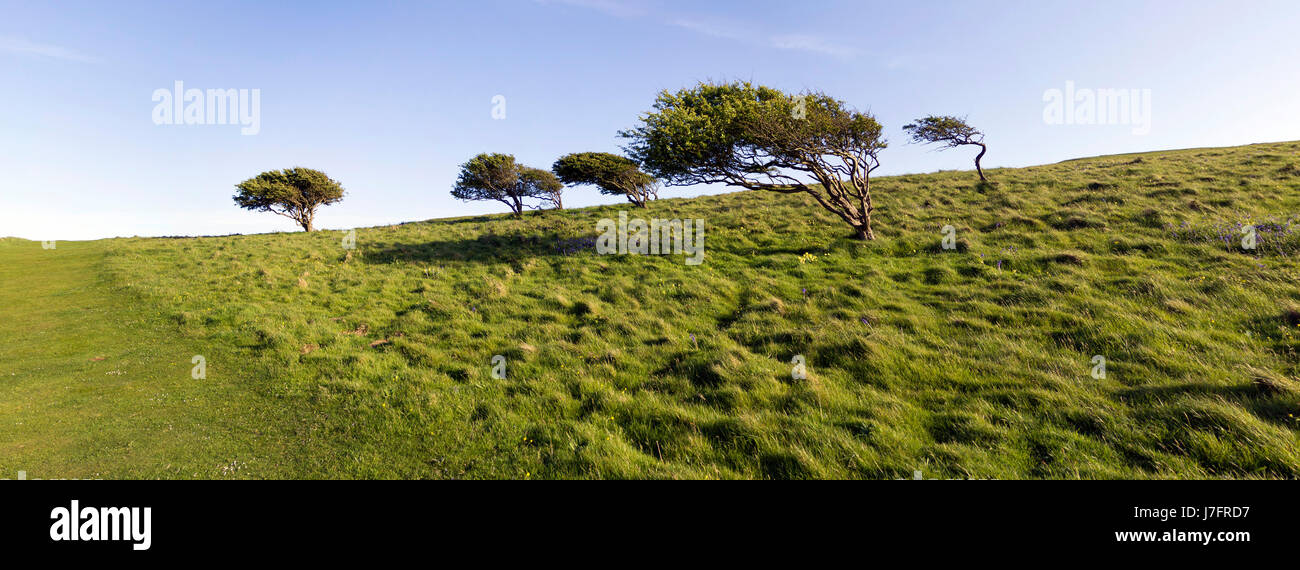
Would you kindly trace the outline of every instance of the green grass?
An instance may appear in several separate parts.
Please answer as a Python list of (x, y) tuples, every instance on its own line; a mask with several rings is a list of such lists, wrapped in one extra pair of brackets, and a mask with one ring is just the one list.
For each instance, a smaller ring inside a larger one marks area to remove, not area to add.
[[(59, 242), (54, 250), (43, 250), (39, 242), (0, 239), (0, 321), (5, 324), (0, 340), (0, 478), (17, 478), (22, 471), (27, 478), (206, 477), (233, 476), (253, 462), (258, 476), (291, 477), (304, 472), (302, 439), (293, 432), (310, 423), (305, 416), (290, 418), (241, 384), (192, 380), (191, 359), (196, 355), (237, 363), (225, 348), (199, 344), (178, 334), (163, 305), (135, 298), (106, 280), (106, 254), (113, 242)], [(230, 371), (245, 374), (252, 369), (235, 364)]]
[[(623, 206), (433, 221), (358, 230), (356, 252), (342, 250), (342, 232), (62, 243), (52, 252), (20, 239), (0, 242), (4, 328), (0, 333), (0, 467), (37, 476), (164, 477), (620, 478), (903, 478), (919, 471), (932, 478), (1293, 478), (1300, 474), (1300, 263), (1300, 239), (1288, 224), (1300, 211), (1300, 142), (1093, 158), (1031, 168), (990, 170), (991, 186), (976, 185), (967, 171), (877, 179), (877, 242), (849, 241), (847, 227), (802, 197), (753, 192), (660, 201), (631, 216), (707, 220), (705, 264), (688, 267), (680, 256), (600, 256), (589, 250), (561, 253), (564, 240), (593, 236), (597, 219), (616, 216)], [(1235, 224), (1265, 224), (1257, 254), (1240, 251)], [(194, 354), (208, 357), (207, 380), (188, 376)], [(944, 225), (957, 227), (958, 251), (940, 248)], [(491, 378), (492, 356), (508, 357), (507, 379)], [(807, 358), (808, 379), (791, 379), (793, 356)], [(1091, 377), (1095, 354), (1107, 358), (1107, 378)]]

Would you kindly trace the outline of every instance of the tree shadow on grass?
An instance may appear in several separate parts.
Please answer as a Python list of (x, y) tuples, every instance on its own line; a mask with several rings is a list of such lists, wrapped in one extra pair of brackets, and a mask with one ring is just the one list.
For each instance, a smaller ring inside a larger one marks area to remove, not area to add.
[(550, 233), (530, 235), (511, 235), (487, 234), (471, 239), (433, 241), (421, 243), (378, 243), (365, 248), (361, 257), (364, 262), (371, 264), (389, 264), (397, 262), (432, 263), (448, 261), (464, 261), (484, 263), (496, 263), (511, 262), (529, 258), (591, 255), (595, 253), (595, 237), (576, 237)]
[(1121, 400), (1135, 402), (1165, 401), (1177, 396), (1217, 396), (1234, 401), (1239, 401), (1246, 398), (1262, 396), (1259, 389), (1248, 383), (1233, 385), (1214, 384), (1202, 382), (1191, 382), (1179, 384), (1131, 387), (1119, 391), (1117, 395)]
[(450, 226), (473, 223), (486, 223), (496, 221), (513, 219), (510, 214), (486, 214), (483, 215), (459, 217), (406, 222), (398, 225), (431, 224), (435, 224), (441, 226)]
[(1243, 407), (1261, 419), (1293, 429), (1300, 429), (1300, 421), (1293, 417), (1297, 399), (1293, 393), (1274, 394), (1263, 388), (1257, 383), (1247, 382), (1229, 385), (1200, 382), (1191, 382), (1186, 384), (1133, 387), (1122, 390), (1117, 394), (1122, 401), (1131, 402), (1173, 401), (1180, 397), (1214, 396)]

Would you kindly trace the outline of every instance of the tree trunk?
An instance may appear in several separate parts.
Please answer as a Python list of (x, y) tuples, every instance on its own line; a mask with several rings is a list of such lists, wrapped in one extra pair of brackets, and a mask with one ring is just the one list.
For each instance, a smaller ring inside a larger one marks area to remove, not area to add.
[(859, 232), (857, 239), (870, 241), (876, 239), (871, 226), (872, 216), (874, 208), (871, 192), (870, 181), (870, 173), (868, 172), (864, 184), (862, 200), (863, 217), (864, 223), (858, 228)]
[(300, 220), (300, 224), (305, 232), (314, 232), (313, 221), (311, 216), (305, 216)]
[(865, 222), (854, 227), (855, 231), (853, 239), (865, 241), (870, 241), (875, 240), (875, 236), (871, 226), (870, 216), (868, 215), (866, 218)]
[(981, 160), (985, 155), (987, 151), (987, 147), (983, 144), (979, 144), (982, 150), (975, 159), (975, 163), (981, 182), (985, 182), (987, 180), (982, 170), (981, 164)]

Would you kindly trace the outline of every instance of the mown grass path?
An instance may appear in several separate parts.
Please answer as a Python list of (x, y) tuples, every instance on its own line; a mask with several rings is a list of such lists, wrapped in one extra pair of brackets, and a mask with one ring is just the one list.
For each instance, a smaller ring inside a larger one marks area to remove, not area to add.
[[(268, 402), (236, 381), (249, 370), (223, 364), (221, 352), (211, 352), (177, 335), (174, 326), (138, 301), (115, 290), (102, 274), (103, 262), (111, 242), (59, 242), (54, 249), (42, 249), (40, 242), (0, 239), (0, 370), (0, 477), (15, 479), (22, 470), (28, 478), (273, 477), (301, 471), (288, 468), (295, 455), (286, 414), (271, 414)], [(202, 355), (209, 361), (206, 380), (191, 378), (193, 356)]]

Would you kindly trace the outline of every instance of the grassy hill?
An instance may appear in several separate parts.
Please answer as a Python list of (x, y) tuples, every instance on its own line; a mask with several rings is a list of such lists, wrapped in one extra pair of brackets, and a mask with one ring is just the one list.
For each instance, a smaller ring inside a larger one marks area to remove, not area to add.
[[(846, 226), (802, 197), (750, 192), (658, 202), (631, 217), (706, 219), (706, 260), (691, 267), (679, 256), (601, 256), (586, 246), (599, 218), (616, 218), (623, 205), (530, 214), (522, 221), (494, 215), (357, 230), (356, 251), (344, 251), (341, 232), (178, 239), (114, 239), (41, 248), (39, 242), (0, 241), (0, 466), (0, 478), (25, 469), (33, 477), (784, 478), (961, 478), (1295, 477), (1300, 474), (1300, 231), (1300, 142), (1092, 158), (1032, 168), (991, 170), (992, 186), (976, 186), (969, 171), (877, 179), (877, 242), (848, 241)], [(1241, 250), (1239, 224), (1258, 227), (1258, 250)], [(958, 251), (940, 248), (944, 225), (957, 228)], [(491, 378), (493, 355), (509, 359), (506, 379)], [(795, 355), (807, 359), (807, 380), (790, 378)], [(195, 354), (207, 359), (206, 379), (190, 378)], [(1106, 378), (1093, 378), (1094, 356), (1106, 358)]]

